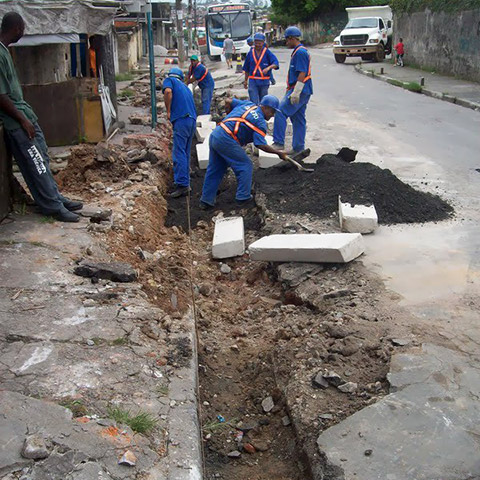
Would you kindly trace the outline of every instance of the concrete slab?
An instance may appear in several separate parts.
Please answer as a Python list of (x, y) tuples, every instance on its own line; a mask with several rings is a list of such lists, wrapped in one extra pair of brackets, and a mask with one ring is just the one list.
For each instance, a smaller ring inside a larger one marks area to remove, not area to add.
[(197, 127), (199, 127), (203, 126), (203, 123), (208, 122), (206, 123), (211, 122), (211, 114), (204, 114), (206, 115), (201, 115), (197, 116)]
[(364, 251), (364, 243), (361, 234), (339, 233), (334, 234), (311, 234), (273, 235), (264, 237), (249, 246), (250, 258), (254, 260), (281, 262), (301, 262), (324, 263), (346, 263), (360, 256)]
[(363, 234), (372, 233), (378, 226), (378, 217), (374, 205), (367, 206), (365, 205), (357, 205), (353, 206), (349, 203), (341, 203), (341, 198), (339, 195), (339, 220), (341, 229), (346, 232), (353, 233), (359, 233)]
[(213, 128), (205, 127), (197, 127), (195, 134), (198, 142), (203, 143), (207, 137), (211, 134)]
[[(364, 409), (324, 432), (318, 438), (317, 445), (329, 464), (336, 466), (340, 473), (330, 480), (438, 480), (459, 480), (480, 478), (480, 461), (478, 455), (480, 444), (480, 429), (478, 423), (480, 416), (480, 367), (477, 362), (457, 352), (438, 346), (425, 344), (419, 352), (393, 356), (389, 378), (394, 392), (375, 404)], [(365, 455), (369, 449), (371, 454)]]
[(244, 230), (244, 226), (243, 217), (227, 217), (216, 220), (212, 248), (212, 257), (218, 259), (229, 258), (243, 255), (245, 251)]
[(199, 166), (199, 168), (203, 170), (207, 168), (209, 160), (209, 136), (207, 136), (203, 142), (204, 143), (198, 143), (196, 146), (197, 157)]
[(258, 158), (260, 168), (269, 168), (276, 165), (283, 163), (282, 159), (278, 157), (278, 155), (266, 152), (259, 150), (259, 160)]

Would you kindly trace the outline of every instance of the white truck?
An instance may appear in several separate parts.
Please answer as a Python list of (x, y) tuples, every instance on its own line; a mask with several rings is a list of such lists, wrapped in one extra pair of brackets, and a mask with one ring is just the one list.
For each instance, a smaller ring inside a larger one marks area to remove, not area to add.
[(349, 20), (341, 34), (334, 39), (333, 53), (337, 63), (344, 63), (347, 57), (360, 57), (364, 60), (371, 60), (377, 62), (382, 62), (386, 54), (390, 54), (392, 50), (392, 45), (393, 25), (392, 21), (393, 17), (391, 8), (388, 6), (364, 7), (358, 7), (346, 8)]

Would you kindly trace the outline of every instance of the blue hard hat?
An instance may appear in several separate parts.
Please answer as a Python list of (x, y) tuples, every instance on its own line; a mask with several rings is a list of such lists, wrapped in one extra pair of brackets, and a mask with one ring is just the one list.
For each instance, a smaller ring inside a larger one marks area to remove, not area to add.
[(262, 99), (260, 103), (261, 106), (266, 106), (271, 108), (275, 110), (275, 111), (279, 111), (279, 103), (280, 103), (277, 97), (272, 95), (267, 95), (262, 98)]
[(254, 41), (252, 37), (248, 37), (247, 40), (246, 39), (248, 45), (252, 45)]
[(184, 75), (182, 70), (178, 67), (172, 67), (169, 72), (168, 74), (169, 78), (171, 76), (179, 78), (180, 80), (184, 80)]
[(285, 38), (292, 37), (296, 37), (300, 38), (302, 35), (301, 31), (298, 27), (294, 26), (289, 26), (285, 31), (284, 36)]
[(254, 36), (254, 40), (262, 41), (265, 42), (266, 40), (266, 38), (264, 34), (260, 33), (256, 33)]

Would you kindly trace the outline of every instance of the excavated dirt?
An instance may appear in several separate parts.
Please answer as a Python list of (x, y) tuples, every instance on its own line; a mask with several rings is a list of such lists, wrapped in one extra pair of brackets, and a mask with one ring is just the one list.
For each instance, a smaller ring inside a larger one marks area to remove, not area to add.
[(338, 210), (338, 196), (340, 195), (343, 202), (368, 205), (375, 204), (380, 224), (411, 223), (419, 223), (444, 220), (453, 214), (453, 208), (438, 196), (419, 191), (401, 181), (389, 170), (380, 168), (370, 163), (346, 163), (334, 155), (324, 155), (317, 160), (313, 173), (301, 172), (291, 165), (282, 166), (254, 172), (257, 190), (265, 194), (268, 208), (274, 212), (299, 214), (310, 213), (320, 218), (327, 218)]

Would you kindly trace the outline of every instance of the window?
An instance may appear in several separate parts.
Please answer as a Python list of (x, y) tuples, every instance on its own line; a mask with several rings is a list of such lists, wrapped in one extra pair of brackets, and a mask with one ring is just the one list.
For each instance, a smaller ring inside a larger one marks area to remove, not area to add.
[(238, 40), (247, 38), (251, 33), (251, 21), (250, 14), (246, 12), (242, 12), (231, 16), (232, 24), (232, 37)]
[(379, 19), (379, 27), (382, 31), (385, 28), (384, 23), (382, 19)]
[(378, 22), (377, 18), (358, 18), (350, 20), (345, 28), (347, 29), (356, 28), (377, 28), (378, 26)]

